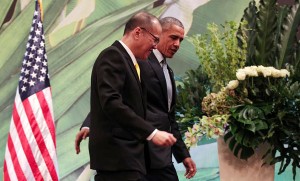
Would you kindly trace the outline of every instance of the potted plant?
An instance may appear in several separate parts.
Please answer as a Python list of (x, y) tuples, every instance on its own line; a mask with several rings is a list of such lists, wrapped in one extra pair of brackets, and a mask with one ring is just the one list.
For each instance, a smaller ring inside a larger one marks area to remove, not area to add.
[[(196, 125), (189, 129), (189, 131), (186, 135), (187, 144), (192, 144), (196, 142), (193, 136), (201, 137), (202, 135), (215, 136), (223, 135), (228, 147), (237, 158), (244, 159), (248, 159), (253, 156), (260, 144), (268, 143), (268, 147), (263, 157), (264, 162), (272, 165), (278, 162), (281, 163), (279, 170), (279, 174), (285, 171), (288, 165), (292, 166), (293, 175), (295, 181), (296, 169), (299, 168), (300, 140), (299, 132), (300, 128), (299, 113), (300, 105), (299, 100), (300, 88), (298, 83), (300, 71), (300, 50), (299, 37), (297, 40), (297, 32), (300, 21), (300, 15), (299, 0), (295, 0), (294, 5), (279, 5), (276, 0), (260, 0), (258, 4), (253, 0), (246, 9), (235, 38), (232, 38), (232, 42), (237, 40), (237, 44), (231, 44), (235, 49), (234, 53), (238, 54), (240, 64), (231, 63), (237, 61), (231, 56), (226, 56), (231, 50), (226, 42), (219, 42), (226, 39), (215, 38), (216, 32), (211, 31), (209, 37), (197, 36), (193, 40), (197, 53), (206, 73), (214, 85), (214, 93), (207, 96), (203, 101), (208, 103), (206, 113), (208, 117), (202, 117)], [(285, 68), (285, 77), (277, 78), (278, 71)], [(234, 85), (236, 81), (240, 81), (239, 86), (229, 91), (228, 87)], [(241, 75), (244, 75), (245, 80), (241, 80)], [(213, 124), (207, 127), (207, 122)], [(233, 79), (229, 85), (225, 84)], [(202, 104), (202, 110), (206, 107)], [(246, 57), (243, 56), (246, 50)], [(244, 65), (249, 66), (243, 69)], [(243, 65), (244, 57), (246, 61)]]

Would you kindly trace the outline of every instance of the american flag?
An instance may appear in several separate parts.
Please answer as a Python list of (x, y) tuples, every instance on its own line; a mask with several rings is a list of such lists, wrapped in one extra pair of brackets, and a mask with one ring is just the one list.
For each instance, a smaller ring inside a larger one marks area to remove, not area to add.
[(26, 50), (22, 64), (18, 87), (17, 86), (15, 101), (13, 106), (11, 122), (5, 153), (4, 168), (4, 181), (12, 180), (29, 181), (37, 180), (54, 181), (58, 180), (58, 169), (56, 151), (56, 146), (55, 129), (53, 113), (51, 91), (48, 70), (43, 27), (41, 19), (41, 10), (39, 2), (36, 0), (35, 10), (33, 18), (32, 25), (26, 46)]

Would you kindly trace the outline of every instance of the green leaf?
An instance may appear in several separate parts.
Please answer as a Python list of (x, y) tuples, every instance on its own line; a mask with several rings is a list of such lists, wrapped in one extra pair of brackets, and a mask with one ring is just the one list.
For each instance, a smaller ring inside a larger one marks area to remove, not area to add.
[[(282, 24), (281, 25), (282, 31), (280, 35), (280, 39), (278, 45), (277, 44), (279, 51), (279, 56), (278, 63), (277, 63), (279, 68), (284, 67), (284, 63), (290, 62), (291, 55), (293, 54), (293, 46), (295, 42), (296, 44), (296, 38), (298, 27), (300, 23), (300, 5), (299, 0), (298, 0), (296, 1), (295, 1), (294, 5), (290, 7), (289, 12), (286, 16)], [(295, 65), (296, 62), (292, 64)]]
[(2, 27), (4, 20), (9, 10), (9, 9), (13, 3), (15, 1), (9, 0), (2, 0), (0, 8), (0, 28)]
[(231, 139), (228, 145), (230, 150), (234, 150), (234, 148), (237, 143), (234, 137), (233, 139)]
[(247, 147), (243, 147), (242, 151), (241, 149), (241, 153), (240, 157), (241, 159), (245, 159), (245, 160), (252, 156), (254, 153), (254, 149)]

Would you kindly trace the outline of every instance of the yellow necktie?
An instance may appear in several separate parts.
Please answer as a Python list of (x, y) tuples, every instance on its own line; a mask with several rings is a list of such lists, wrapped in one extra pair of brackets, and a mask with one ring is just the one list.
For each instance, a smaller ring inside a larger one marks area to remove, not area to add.
[(140, 81), (140, 69), (138, 63), (134, 63), (136, 64), (134, 65), (138, 75)]

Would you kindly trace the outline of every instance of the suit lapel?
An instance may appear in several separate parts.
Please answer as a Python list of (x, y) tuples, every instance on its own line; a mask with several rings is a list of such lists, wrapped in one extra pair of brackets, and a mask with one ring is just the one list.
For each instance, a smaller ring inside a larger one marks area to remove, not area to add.
[(135, 78), (137, 82), (137, 84), (139, 88), (141, 97), (143, 102), (144, 108), (145, 111), (146, 109), (146, 101), (144, 96), (143, 96), (144, 94), (143, 89), (141, 84), (142, 78), (141, 76), (141, 82), (138, 76), (137, 72), (133, 64), (132, 60), (129, 55), (125, 48), (123, 46), (119, 41), (116, 41), (111, 45), (117, 47), (122, 53), (124, 55), (124, 59), (125, 59), (127, 64), (130, 68), (131, 72), (133, 73)]
[(114, 46), (115, 46), (121, 51), (124, 56), (124, 57), (127, 61), (127, 63), (129, 66), (131, 70), (134, 75), (136, 80), (139, 84), (140, 89), (141, 88), (140, 81), (136, 70), (133, 64), (132, 60), (129, 55), (125, 48), (122, 45), (119, 41), (115, 41), (113, 45)]
[(159, 62), (153, 52), (152, 52), (149, 57), (149, 62), (153, 69), (155, 73), (156, 74), (161, 86), (162, 90), (165, 100), (166, 104), (168, 102), (167, 89), (167, 87), (165, 77), (161, 66)]
[(172, 110), (172, 108), (175, 104), (176, 100), (176, 85), (174, 77), (174, 74), (171, 68), (168, 66), (168, 68), (170, 76), (172, 87), (172, 101), (170, 110)]

